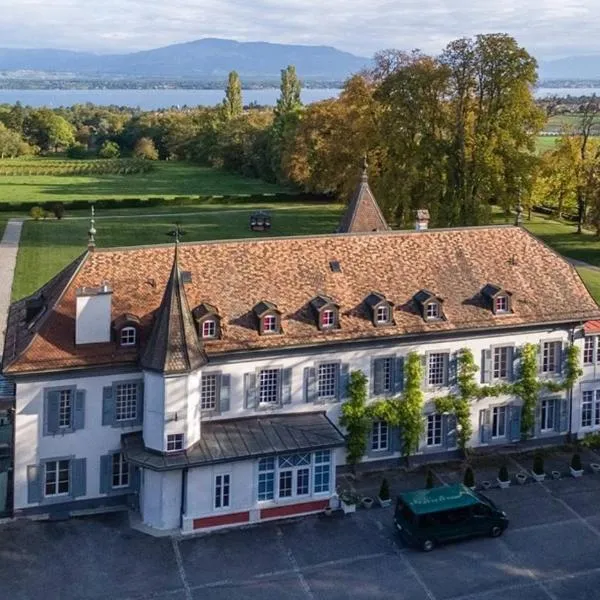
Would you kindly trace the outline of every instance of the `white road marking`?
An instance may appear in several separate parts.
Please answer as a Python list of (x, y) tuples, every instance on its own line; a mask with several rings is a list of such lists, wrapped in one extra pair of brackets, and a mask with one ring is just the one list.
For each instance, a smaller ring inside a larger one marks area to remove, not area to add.
[(309, 585), (305, 578), (291, 549), (292, 548), (287, 547), (283, 539), (284, 535), (280, 527), (276, 527), (277, 538), (277, 542), (283, 552), (287, 556), (288, 562), (292, 565), (292, 570), (296, 575), (302, 589), (309, 600), (316, 600)]
[(171, 540), (176, 562), (180, 578), (184, 589), (185, 595), (186, 600), (193, 600), (192, 593), (184, 570), (183, 561), (178, 541), (172, 536)]

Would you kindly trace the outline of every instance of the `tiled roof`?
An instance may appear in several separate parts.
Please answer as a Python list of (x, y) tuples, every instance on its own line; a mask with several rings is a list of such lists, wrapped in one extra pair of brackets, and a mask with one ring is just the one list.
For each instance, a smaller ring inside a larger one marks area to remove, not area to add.
[[(270, 349), (435, 332), (502, 328), (529, 324), (600, 320), (600, 311), (572, 266), (524, 229), (511, 226), (473, 228), (278, 238), (179, 244), (179, 267), (192, 273), (192, 280), (184, 289), (191, 309), (205, 302), (217, 307), (221, 320), (222, 338), (204, 342), (207, 355), (243, 350)], [(97, 285), (105, 280), (112, 288), (112, 319), (129, 312), (141, 317), (140, 345), (143, 349), (151, 328), (154, 311), (160, 306), (170, 273), (173, 253), (172, 245), (95, 251), (88, 254), (77, 270), (75, 263), (67, 271), (76, 273), (62, 297), (31, 337), (19, 317), (21, 303), (12, 306), (7, 339), (16, 340), (17, 355), (6, 352), (4, 366), (7, 373), (136, 363), (136, 349), (120, 349), (113, 343), (74, 347), (75, 290), (79, 287)], [(253, 307), (266, 298), (281, 310), (282, 335), (259, 335)], [(310, 302), (317, 294), (332, 298), (339, 306), (339, 328), (320, 332)], [(383, 328), (374, 327), (365, 299), (375, 290), (394, 303), (393, 325)], [(444, 302), (444, 320), (425, 323), (412, 296), (422, 289), (429, 290)], [(512, 313), (494, 316), (481, 292), (489, 281), (512, 293)], [(333, 257), (341, 262), (341, 273), (332, 272), (328, 264)], [(70, 278), (61, 279), (66, 286)]]
[(207, 422), (202, 423), (202, 439), (190, 449), (181, 453), (163, 454), (145, 448), (141, 432), (122, 435), (122, 448), (128, 462), (133, 464), (160, 471), (228, 462), (293, 453), (318, 451), (343, 446), (345, 442), (343, 435), (327, 417), (323, 412), (267, 416)]

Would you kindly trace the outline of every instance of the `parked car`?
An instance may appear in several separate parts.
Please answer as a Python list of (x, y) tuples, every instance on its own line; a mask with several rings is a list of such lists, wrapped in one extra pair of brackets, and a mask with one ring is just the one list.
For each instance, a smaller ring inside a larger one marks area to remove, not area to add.
[(509, 521), (506, 513), (497, 507), (492, 500), (460, 484), (457, 485), (412, 491), (400, 495), (397, 500), (394, 519), (396, 530), (407, 544), (418, 547), (427, 552), (432, 550), (438, 543), (480, 535), (500, 536), (508, 526)]

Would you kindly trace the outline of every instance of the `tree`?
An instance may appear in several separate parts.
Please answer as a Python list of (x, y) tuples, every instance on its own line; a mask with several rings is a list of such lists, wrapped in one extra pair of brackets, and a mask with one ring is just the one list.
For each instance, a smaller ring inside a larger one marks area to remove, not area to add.
[(133, 156), (137, 158), (148, 160), (158, 160), (159, 156), (156, 148), (152, 139), (145, 137), (139, 139), (134, 148), (133, 152)]
[(225, 120), (229, 120), (242, 114), (243, 110), (242, 95), (241, 82), (238, 74), (235, 70), (229, 73), (227, 87), (225, 93), (225, 98), (223, 101), (223, 113)]
[(26, 118), (23, 126), (25, 134), (30, 142), (38, 146), (44, 151), (54, 150), (55, 152), (62, 148), (66, 148), (73, 144), (75, 140), (73, 126), (63, 117), (48, 109), (43, 108), (31, 112)]
[(106, 140), (102, 145), (98, 153), (98, 157), (105, 159), (112, 159), (119, 158), (120, 154), (120, 149), (118, 144), (114, 141)]
[(297, 76), (295, 67), (290, 65), (285, 69), (281, 70), (280, 96), (277, 101), (275, 109), (275, 116), (278, 117), (298, 111), (302, 105), (300, 97), (301, 89), (301, 83)]
[(17, 132), (7, 128), (3, 123), (0, 123), (0, 158), (10, 158), (31, 153), (31, 149), (23, 140)]
[(74, 143), (67, 148), (67, 156), (72, 159), (77, 159), (79, 160), (87, 158), (88, 153), (87, 152), (87, 148), (84, 144), (78, 143)]

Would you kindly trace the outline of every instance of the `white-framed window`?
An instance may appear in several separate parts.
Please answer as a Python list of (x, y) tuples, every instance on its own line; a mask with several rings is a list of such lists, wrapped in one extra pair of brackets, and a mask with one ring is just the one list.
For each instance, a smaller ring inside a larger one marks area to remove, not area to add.
[(376, 312), (376, 322), (379, 324), (384, 324), (390, 322), (390, 310), (388, 305), (384, 304), (378, 306)]
[(121, 329), (120, 338), (120, 346), (132, 346), (136, 344), (136, 327), (128, 326)]
[(318, 365), (317, 380), (317, 395), (319, 399), (329, 399), (337, 397), (337, 383), (339, 364), (337, 363), (326, 363)]
[(495, 298), (495, 313), (504, 313), (508, 312), (508, 297), (504, 295), (500, 295)]
[(440, 446), (442, 442), (442, 415), (435, 413), (437, 414), (431, 414), (427, 416), (426, 443), (428, 447)]
[(68, 495), (70, 490), (70, 460), (60, 460), (56, 461), (49, 461), (45, 463), (45, 478), (44, 495), (47, 497), (53, 496)]
[(329, 328), (335, 326), (335, 311), (331, 309), (327, 309), (322, 311), (321, 316), (321, 324), (322, 328)]
[(542, 373), (555, 373), (560, 370), (559, 360), (562, 343), (559, 341), (554, 341), (550, 342), (544, 342), (542, 345)]
[(212, 319), (206, 319), (202, 324), (202, 338), (216, 338), (216, 321)]
[(61, 390), (59, 393), (59, 413), (58, 426), (62, 429), (72, 427), (72, 390)]
[(387, 451), (389, 447), (389, 429), (387, 421), (375, 421), (372, 427), (371, 450), (375, 452), (382, 451)]
[(553, 431), (555, 427), (555, 421), (556, 417), (555, 410), (555, 399), (547, 399), (541, 401), (541, 419), (540, 428), (541, 432)]
[(382, 383), (384, 393), (389, 393), (393, 391), (392, 389), (393, 359), (390, 357), (382, 359)]
[(327, 450), (325, 451), (319, 451), (314, 454), (314, 494), (329, 492), (330, 488), (331, 470), (331, 452)]
[(172, 452), (179, 451), (183, 450), (184, 444), (184, 433), (179, 433), (175, 434), (167, 434), (167, 452)]
[(510, 347), (505, 346), (501, 347), (493, 347), (493, 363), (492, 374), (494, 379), (504, 379), (508, 377), (509, 373), (509, 366), (508, 361), (509, 359)]
[(592, 365), (597, 362), (600, 363), (600, 352), (598, 351), (599, 343), (599, 336), (595, 335), (591, 336), (586, 336), (584, 340), (583, 363), (585, 365)]
[(280, 369), (264, 369), (259, 371), (258, 380), (258, 392), (259, 404), (268, 405), (278, 404), (280, 395)]
[(446, 377), (447, 353), (430, 353), (428, 356), (428, 385), (442, 385), (445, 383)]
[(600, 390), (591, 390), (582, 392), (581, 413), (581, 427), (585, 427), (600, 426)]
[(137, 418), (137, 413), (138, 397), (137, 399), (138, 384), (134, 383), (125, 383), (121, 384), (117, 384), (116, 389), (115, 414), (116, 421), (132, 420)]
[(438, 319), (440, 316), (440, 307), (438, 302), (431, 302), (426, 305), (426, 310), (425, 315), (427, 319)]
[(129, 466), (122, 453), (116, 453), (112, 455), (112, 488), (121, 488), (129, 486)]
[(216, 410), (217, 390), (218, 381), (217, 380), (218, 374), (204, 374), (201, 378), (200, 402), (202, 411)]
[(217, 509), (228, 508), (230, 505), (230, 474), (215, 474), (214, 501), (214, 508)]
[(263, 319), (263, 333), (277, 333), (277, 317), (274, 315), (266, 315)]
[(258, 501), (272, 500), (274, 498), (275, 490), (275, 458), (271, 457), (259, 459), (258, 491)]
[(506, 437), (506, 423), (507, 413), (506, 406), (497, 406), (492, 408), (492, 438), (495, 439), (502, 438)]
[(278, 457), (279, 476), (278, 483), (278, 498), (286, 498), (310, 495), (310, 478), (311, 454), (296, 454)]

